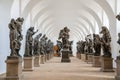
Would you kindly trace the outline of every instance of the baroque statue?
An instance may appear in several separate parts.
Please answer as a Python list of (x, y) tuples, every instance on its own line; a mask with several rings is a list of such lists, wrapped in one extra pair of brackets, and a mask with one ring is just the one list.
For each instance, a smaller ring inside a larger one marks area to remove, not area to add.
[(59, 39), (62, 39), (62, 48), (64, 49), (68, 49), (69, 47), (69, 39), (68, 41), (69, 37), (69, 34), (70, 30), (66, 27), (64, 27), (64, 29), (60, 31), (59, 36), (58, 40)]
[(61, 41), (57, 40), (57, 45), (56, 43), (57, 48), (56, 52), (57, 50), (57, 55), (60, 56), (61, 55), (62, 43)]
[(24, 19), (19, 17), (19, 19), (18, 17), (15, 21), (15, 19), (11, 19), (11, 21), (8, 26), (10, 30), (9, 36), (10, 40), (10, 47), (11, 51), (10, 56), (22, 57), (21, 56), (19, 53), (21, 46), (21, 42), (23, 38), (22, 33), (22, 25), (24, 21)]
[(46, 35), (44, 34), (40, 40), (40, 54), (42, 55), (46, 54), (46, 51), (47, 39)]
[(97, 34), (93, 34), (93, 44), (94, 52), (94, 56), (100, 56), (101, 54), (101, 39), (99, 35)]
[(111, 58), (111, 47), (110, 42), (111, 44), (111, 38), (109, 30), (106, 28), (108, 27), (102, 26), (102, 30), (101, 30), (100, 34), (102, 34), (101, 41), (101, 43), (103, 51), (103, 57), (107, 57)]
[(24, 57), (32, 57), (33, 55), (33, 35), (38, 32), (38, 29), (35, 33), (34, 31), (34, 27), (30, 27), (27, 31), (26, 37), (25, 50)]
[(120, 12), (116, 17), (120, 22)]
[(88, 54), (92, 54), (93, 52), (93, 45), (92, 47), (93, 43), (91, 37), (90, 39), (91, 35), (92, 34), (88, 35), (87, 36), (85, 39), (86, 40), (85, 43), (85, 52)]
[(42, 33), (38, 34), (34, 39), (34, 48), (33, 46), (34, 50), (33, 48), (34, 52), (35, 57), (36, 56), (40, 55), (40, 44), (39, 40), (42, 35)]
[[(120, 33), (118, 33), (118, 40), (117, 42), (120, 46)], [(119, 59), (120, 61), (120, 55), (116, 57), (118, 58), (116, 59)], [(120, 49), (119, 52), (120, 54)]]

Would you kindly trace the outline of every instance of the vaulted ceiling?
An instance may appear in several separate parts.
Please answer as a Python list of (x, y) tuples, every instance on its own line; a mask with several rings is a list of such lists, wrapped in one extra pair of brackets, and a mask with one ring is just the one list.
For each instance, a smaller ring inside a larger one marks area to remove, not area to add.
[[(56, 40), (58, 37), (60, 29), (61, 29), (66, 26), (70, 29), (70, 39), (73, 40), (80, 40), (84, 39), (85, 36), (91, 33), (98, 33), (103, 22), (102, 17), (102, 16), (104, 12), (107, 17), (106, 21), (107, 20), (110, 26), (110, 17), (111, 17), (113, 16), (110, 16), (114, 14), (112, 9), (107, 0), (21, 0), (22, 7), (21, 10), (21, 15), (25, 18), (27, 18), (29, 14), (32, 15), (31, 20), (31, 25), (37, 26), (36, 27), (38, 30), (39, 28), (39, 31), (45, 34), (52, 39)], [(112, 27), (112, 24), (111, 25)]]

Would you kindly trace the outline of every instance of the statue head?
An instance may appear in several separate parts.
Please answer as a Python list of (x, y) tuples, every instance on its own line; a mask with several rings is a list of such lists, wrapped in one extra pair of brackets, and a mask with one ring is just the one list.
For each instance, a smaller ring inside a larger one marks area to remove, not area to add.
[(22, 18), (18, 17), (16, 20), (16, 21), (23, 22), (24, 20), (24, 18)]
[(49, 38), (45, 37), (45, 41), (46, 40)]
[(104, 34), (109, 33), (109, 32), (106, 26), (102, 26), (102, 30), (101, 30), (100, 34)]
[(116, 17), (120, 22), (120, 12)]
[(64, 31), (67, 32), (71, 31), (66, 27), (64, 27)]
[(40, 38), (42, 35), (42, 33), (40, 33), (39, 36)]
[(11, 22), (12, 23), (16, 22), (15, 21), (12, 17)]
[(32, 31), (34, 30), (34, 27), (30, 27), (29, 30)]
[(118, 33), (118, 37), (120, 38), (120, 33)]

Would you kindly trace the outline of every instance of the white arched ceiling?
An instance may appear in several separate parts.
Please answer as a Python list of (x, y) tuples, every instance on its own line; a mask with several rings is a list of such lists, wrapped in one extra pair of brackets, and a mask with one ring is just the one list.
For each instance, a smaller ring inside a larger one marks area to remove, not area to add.
[[(103, 8), (105, 8), (106, 5), (106, 3), (108, 7), (109, 5), (106, 1), (102, 0), (98, 1), (99, 0), (91, 0), (90, 3), (85, 3), (89, 1), (87, 0), (83, 0), (85, 1), (81, 0), (76, 0), (79, 1), (79, 6), (77, 5), (78, 8), (75, 10), (79, 10), (79, 12), (81, 14), (77, 15), (79, 19), (79, 17), (81, 17), (79, 23), (80, 25), (81, 20), (85, 20), (85, 22), (87, 22), (91, 28), (91, 31), (92, 29), (94, 33), (95, 32), (94, 29), (96, 28), (93, 28), (93, 23), (95, 23), (90, 21), (96, 21), (98, 25), (99, 29), (101, 27), (102, 23), (100, 19), (100, 16), (97, 15), (98, 11)], [(49, 0), (44, 1), (42, 0), (33, 0), (35, 1), (30, 0), (23, 11), (23, 14), (27, 16), (27, 15), (30, 11), (34, 12), (34, 14), (33, 12), (34, 16), (32, 20), (34, 20), (31, 22), (35, 22), (38, 21), (38, 22), (40, 21), (37, 19), (41, 18), (41, 22), (40, 23), (43, 24), (39, 26), (42, 26), (39, 28), (43, 27), (46, 32), (45, 28), (46, 29), (48, 30), (48, 29), (44, 27), (48, 23), (50, 19), (49, 19), (46, 18), (46, 19), (39, 17), (45, 14), (46, 13), (47, 15), (46, 11), (47, 13), (48, 11), (48, 16), (50, 15), (48, 10), (50, 10), (49, 4), (45, 5), (42, 5), (48, 2)], [(91, 16), (90, 18), (88, 15), (85, 15), (89, 13), (94, 19), (95, 20), (91, 20)], [(85, 13), (82, 15), (80, 12), (81, 10), (85, 10)], [(103, 6), (102, 7), (101, 2), (102, 4), (104, 3), (105, 5)], [(85, 16), (86, 18), (86, 19), (82, 17)], [(38, 5), (40, 8), (40, 9), (37, 7)], [(108, 13), (106, 11), (105, 11), (106, 13), (107, 15)], [(85, 26), (87, 25), (83, 23)], [(102, 9), (105, 10), (106, 10), (107, 9)], [(51, 19), (53, 17), (52, 15)], [(89, 5), (92, 4), (94, 5)], [(56, 0), (52, 0), (54, 1)], [(52, 2), (51, 0), (50, 2)], [(76, 2), (75, 0), (74, 2)], [(47, 17), (49, 18), (51, 17)], [(74, 3), (73, 4), (74, 6)], [(54, 12), (53, 13), (54, 15)]]
[[(52, 27), (44, 26), (45, 25), (49, 24), (45, 22), (49, 22), (50, 19), (48, 15), (44, 20), (43, 18), (43, 22), (42, 20), (41, 24), (39, 24), (39, 26), (43, 26), (39, 28), (42, 29), (44, 32), (46, 28), (47, 31), (48, 30), (50, 30), (48, 29)], [(90, 32), (89, 31), (84, 24), (78, 21), (78, 25), (82, 24), (81, 25), (84, 27), (78, 27), (81, 29), (82, 28), (86, 28), (83, 30), (86, 30), (84, 33)], [(54, 29), (53, 26), (52, 28)], [(73, 26), (73, 28), (74, 28), (74, 27)]]
[[(39, 13), (43, 11), (40, 11), (36, 17), (37, 19), (41, 16), (39, 15), (43, 15)], [(92, 30), (94, 29), (93, 26), (91, 26), (90, 21), (89, 23), (91, 27), (92, 27)], [(87, 18), (86, 20), (88, 21)], [(46, 9), (46, 11), (47, 11), (47, 10)], [(85, 19), (85, 18), (84, 17), (84, 19)], [(35, 20), (36, 20), (36, 19), (35, 18)], [(94, 30), (94, 32), (95, 32), (95, 31)]]

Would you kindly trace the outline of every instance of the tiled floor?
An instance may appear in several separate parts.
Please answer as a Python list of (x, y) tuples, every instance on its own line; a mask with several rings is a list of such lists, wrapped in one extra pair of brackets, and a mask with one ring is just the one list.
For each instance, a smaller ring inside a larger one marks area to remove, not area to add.
[(82, 61), (77, 59), (78, 58), (72, 57), (71, 58), (71, 63), (63, 63), (59, 62), (61, 61), (61, 58), (54, 57), (54, 58), (49, 61), (48, 60), (45, 64), (41, 64), (41, 66), (40, 67), (36, 67), (34, 71), (32, 72), (23, 72), (24, 76), (24, 80), (114, 80), (115, 73), (113, 72), (100, 72), (100, 68), (91, 67), (93, 66), (90, 64), (88, 64)]

